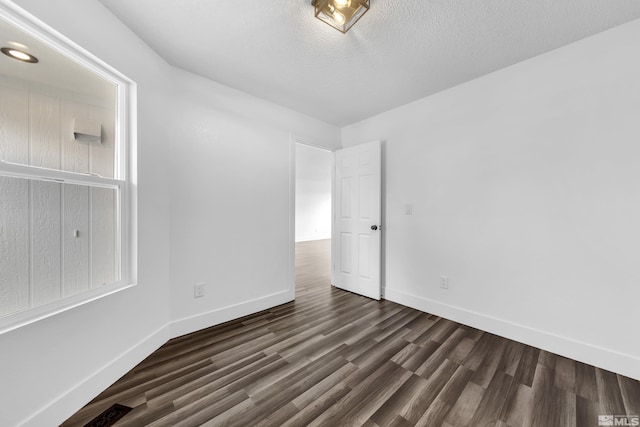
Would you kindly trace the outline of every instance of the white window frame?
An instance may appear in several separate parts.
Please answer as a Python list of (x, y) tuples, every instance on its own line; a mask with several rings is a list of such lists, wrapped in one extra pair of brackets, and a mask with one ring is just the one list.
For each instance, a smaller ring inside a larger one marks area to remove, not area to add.
[(93, 187), (115, 189), (117, 196), (117, 214), (116, 263), (119, 267), (119, 280), (39, 306), (27, 309), (0, 317), (0, 334), (16, 329), (20, 327), (131, 287), (137, 283), (137, 268), (136, 264), (137, 242), (136, 235), (137, 219), (136, 122), (136, 84), (130, 79), (14, 4), (5, 0), (0, 0), (0, 18), (14, 25), (41, 42), (116, 86), (117, 93), (116, 97), (114, 178), (106, 178), (91, 174), (76, 173), (0, 161), (0, 176), (29, 179), (39, 181), (50, 181), (62, 184), (73, 184)]

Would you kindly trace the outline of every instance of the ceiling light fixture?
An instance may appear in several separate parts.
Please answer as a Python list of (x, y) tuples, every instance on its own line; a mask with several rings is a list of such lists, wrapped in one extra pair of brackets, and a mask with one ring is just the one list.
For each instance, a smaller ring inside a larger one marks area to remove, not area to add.
[(0, 51), (11, 58), (22, 62), (33, 63), (37, 63), (40, 61), (36, 57), (30, 54), (20, 50), (14, 48), (6, 47), (1, 47)]
[(345, 34), (369, 9), (370, 5), (370, 0), (312, 0), (312, 4), (315, 9), (315, 17), (335, 28)]

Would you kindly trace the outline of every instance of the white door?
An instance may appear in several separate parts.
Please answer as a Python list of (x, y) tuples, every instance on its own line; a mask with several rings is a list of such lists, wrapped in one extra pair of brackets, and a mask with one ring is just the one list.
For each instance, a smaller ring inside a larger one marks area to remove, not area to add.
[(333, 283), (336, 287), (378, 300), (381, 298), (380, 262), (381, 254), (381, 145), (379, 141), (372, 142), (336, 151), (335, 158), (334, 198), (332, 244)]

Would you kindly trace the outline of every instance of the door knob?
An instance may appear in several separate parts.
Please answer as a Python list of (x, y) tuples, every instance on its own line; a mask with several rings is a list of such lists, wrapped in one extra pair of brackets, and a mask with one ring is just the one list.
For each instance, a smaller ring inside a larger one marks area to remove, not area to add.
[(371, 230), (375, 230), (374, 231), (378, 230), (378, 226), (376, 225), (372, 225), (371, 228)]

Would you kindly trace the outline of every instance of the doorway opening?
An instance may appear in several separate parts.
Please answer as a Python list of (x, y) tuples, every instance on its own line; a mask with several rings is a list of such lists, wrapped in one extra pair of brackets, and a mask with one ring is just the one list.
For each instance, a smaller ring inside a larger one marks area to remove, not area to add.
[(309, 291), (313, 288), (324, 287), (329, 288), (331, 284), (331, 235), (332, 195), (332, 152), (327, 150), (296, 142), (295, 181), (295, 284), (296, 294)]

